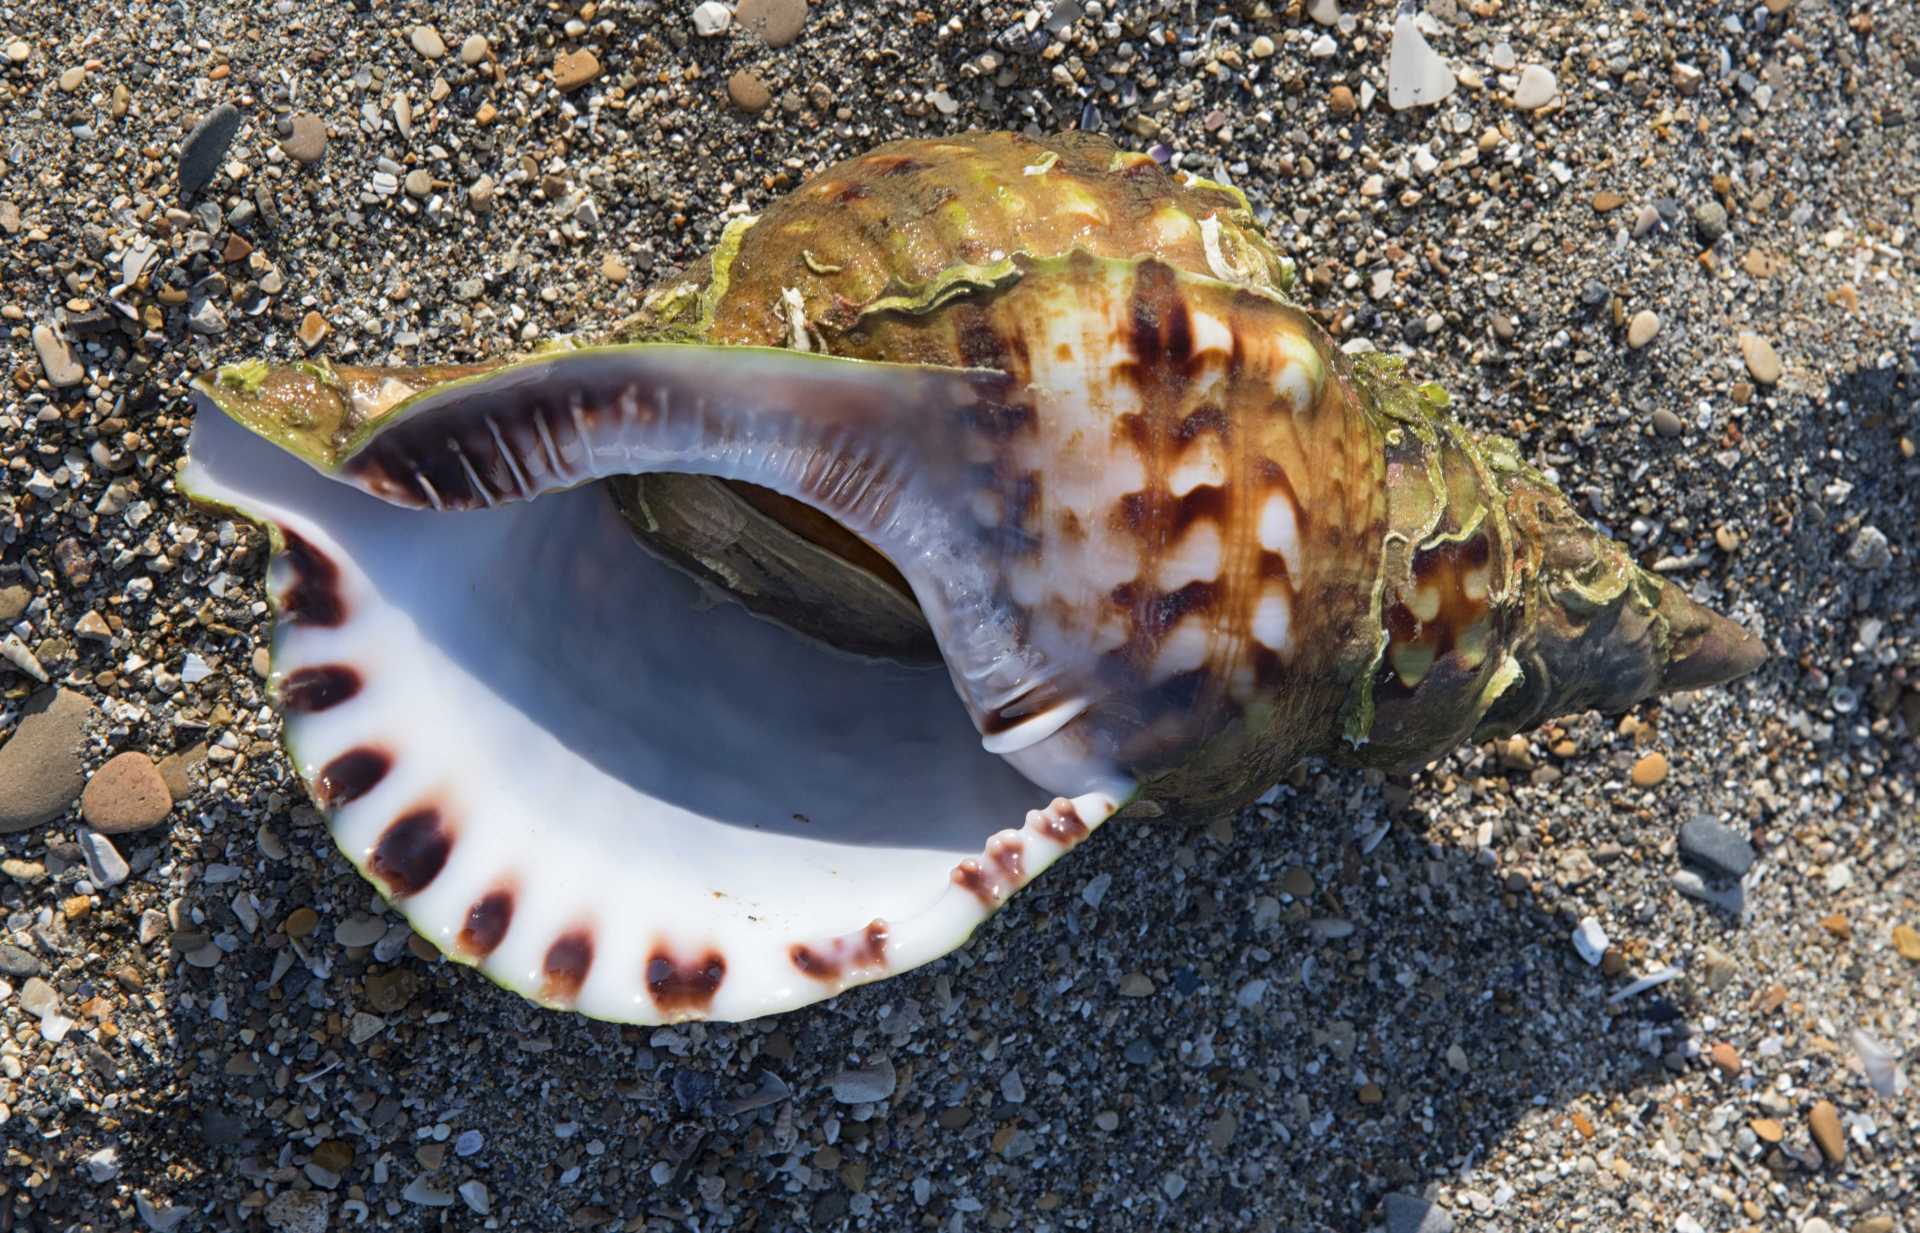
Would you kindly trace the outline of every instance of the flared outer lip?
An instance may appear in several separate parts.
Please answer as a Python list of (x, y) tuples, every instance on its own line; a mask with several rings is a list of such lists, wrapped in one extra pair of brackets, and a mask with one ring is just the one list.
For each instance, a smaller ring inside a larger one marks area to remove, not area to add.
[[(435, 947), (531, 1000), (603, 1019), (646, 1024), (703, 1018), (741, 1020), (795, 1008), (946, 955), (1014, 893), (1100, 825), (1123, 803), (1104, 791), (1051, 800), (985, 752), (943, 676), (857, 663), (727, 604), (696, 612), (703, 596), (632, 541), (603, 490), (582, 488), (495, 510), (445, 514), (395, 509), (321, 474), (220, 414), (202, 395), (178, 487), (189, 496), (259, 523), (271, 538), (272, 684), (290, 758), (344, 854)], [(699, 734), (710, 720), (714, 743), (743, 749), (734, 801), (725, 775), (680, 776), (674, 760), (699, 762), (706, 743), (685, 740), (647, 767), (596, 745), (593, 730)], [(672, 671), (679, 651), (645, 624), (661, 604), (677, 605), (700, 650), (727, 649), (709, 689), (621, 676)], [(754, 784), (791, 771), (815, 799), (849, 806), (841, 820), (772, 817)], [(766, 678), (764, 656), (778, 653), (816, 675), (743, 702), (736, 693)], [(548, 582), (521, 590), (499, 574), (531, 559), (554, 562)], [(849, 713), (806, 708), (841, 687), (873, 690)], [(580, 608), (627, 636), (595, 642), (567, 625)], [(893, 734), (853, 753), (833, 742), (843, 732)], [(621, 706), (650, 687), (661, 691), (653, 707)], [(631, 825), (607, 812), (643, 801)], [(663, 783), (675, 800), (659, 801), (643, 789)], [(578, 712), (613, 707), (603, 722)]]

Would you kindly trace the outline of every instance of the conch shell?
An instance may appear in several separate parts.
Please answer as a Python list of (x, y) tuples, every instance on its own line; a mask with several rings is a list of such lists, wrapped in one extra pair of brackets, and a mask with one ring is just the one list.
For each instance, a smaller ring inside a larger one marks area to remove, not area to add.
[(291, 755), (347, 855), (444, 951), (534, 999), (640, 1022), (768, 1014), (925, 962), (958, 945), (993, 908), (1129, 802), (1189, 816), (1240, 807), (1309, 755), (1376, 768), (1414, 768), (1468, 739), (1512, 732), (1560, 714), (1733, 679), (1761, 662), (1760, 643), (1636, 564), (1500, 439), (1475, 436), (1383, 356), (1347, 357), (1288, 296), (1292, 267), (1266, 244), (1237, 190), (1184, 176), (1095, 138), (988, 135), (890, 145), (828, 170), (765, 213), (730, 225), (715, 253), (604, 337), (467, 367), (234, 366), (205, 377), (182, 486), (266, 525), (273, 541), (274, 682)]

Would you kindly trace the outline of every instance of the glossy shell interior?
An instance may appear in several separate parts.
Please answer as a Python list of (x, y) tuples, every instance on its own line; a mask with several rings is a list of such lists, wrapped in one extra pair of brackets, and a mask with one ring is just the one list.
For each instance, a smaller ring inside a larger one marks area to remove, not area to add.
[(1119, 802), (1103, 791), (1053, 800), (984, 749), (945, 672), (849, 657), (711, 596), (637, 545), (603, 487), (575, 488), (533, 501), (456, 514), (398, 508), (326, 476), (217, 412), (197, 416), (181, 485), (198, 499), (229, 507), (269, 529), (274, 550), (266, 587), (276, 615), (272, 672), (292, 758), (345, 853), (435, 946), (533, 1000), (607, 1019), (652, 1023), (704, 1017), (739, 1020), (795, 1007), (946, 954), (1008, 897), (1108, 818)]

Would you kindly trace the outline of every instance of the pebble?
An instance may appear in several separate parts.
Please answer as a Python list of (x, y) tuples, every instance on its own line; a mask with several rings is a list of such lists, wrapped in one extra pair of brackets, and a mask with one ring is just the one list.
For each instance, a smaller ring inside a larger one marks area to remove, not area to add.
[(323, 341), (330, 329), (328, 321), (319, 312), (310, 310), (305, 315), (296, 330), (296, 338), (306, 350), (311, 351)]
[(210, 183), (241, 124), (242, 116), (239, 110), (231, 104), (222, 103), (200, 120), (181, 143), (179, 154), (178, 185), (182, 201), (190, 200)]
[(1920, 930), (1905, 924), (1896, 924), (1891, 931), (1891, 939), (1896, 951), (1905, 959), (1920, 964)]
[(387, 931), (387, 924), (383, 919), (363, 913), (357, 913), (340, 922), (334, 929), (334, 939), (339, 945), (350, 948), (371, 946), (382, 938)]
[(22, 831), (59, 817), (81, 795), (86, 783), (81, 751), (94, 707), (83, 695), (64, 689), (42, 690), (27, 702), (13, 736), (0, 746), (0, 835)]
[(163, 821), (172, 808), (173, 800), (167, 784), (148, 755), (137, 750), (118, 754), (102, 766), (88, 781), (81, 798), (82, 813), (89, 825), (103, 834), (122, 834), (147, 829)]
[(1661, 325), (1660, 318), (1650, 310), (1641, 310), (1633, 316), (1628, 327), (1627, 339), (1629, 347), (1635, 350), (1645, 347), (1658, 333)]
[(1156, 987), (1152, 979), (1137, 970), (1124, 974), (1117, 989), (1122, 997), (1139, 998), (1150, 996), (1155, 992)]
[(1604, 958), (1609, 942), (1607, 935), (1597, 919), (1588, 915), (1580, 921), (1572, 935), (1573, 945), (1582, 958), (1591, 966), (1598, 966)]
[(269, 1228), (285, 1233), (326, 1233), (331, 1219), (333, 1197), (322, 1190), (283, 1190), (265, 1208), (264, 1217)]
[(22, 585), (14, 584), (0, 588), (0, 624), (9, 624), (16, 620), (24, 613), (31, 602), (32, 592)]
[(1529, 63), (1521, 67), (1518, 81), (1512, 97), (1513, 104), (1518, 110), (1533, 111), (1545, 107), (1558, 96), (1558, 85), (1556, 76), (1551, 70), (1541, 65)]
[(1753, 865), (1756, 855), (1750, 843), (1735, 831), (1708, 815), (1699, 815), (1681, 826), (1679, 841), (1682, 858), (1716, 875), (1731, 879), (1743, 877)]
[(1450, 1214), (1443, 1208), (1415, 1194), (1396, 1192), (1387, 1195), (1383, 1205), (1387, 1233), (1452, 1233), (1454, 1222)]
[(781, 48), (793, 43), (799, 36), (805, 24), (808, 13), (807, 0), (741, 0), (734, 11), (734, 19), (743, 29), (759, 36), (770, 48)]
[(37, 975), (41, 970), (41, 964), (38, 958), (29, 952), (15, 945), (0, 943), (0, 976), (16, 980)]
[(1651, 788), (1663, 782), (1669, 773), (1669, 763), (1665, 755), (1656, 751), (1644, 755), (1634, 763), (1630, 773), (1630, 779), (1634, 786), (1641, 788)]
[(1725, 235), (1728, 227), (1728, 218), (1726, 210), (1718, 201), (1709, 200), (1696, 207), (1693, 218), (1696, 232), (1701, 241), (1709, 246)]
[(1431, 46), (1408, 14), (1402, 13), (1395, 21), (1389, 55), (1388, 80), (1388, 102), (1394, 110), (1433, 105), (1447, 99), (1457, 87), (1457, 79), (1450, 66)]
[(63, 334), (50, 325), (40, 324), (32, 329), (32, 340), (48, 382), (56, 389), (69, 388), (79, 384), (85, 380), (85, 368), (77, 359)]
[(1323, 27), (1331, 27), (1337, 24), (1341, 16), (1337, 0), (1312, 0), (1308, 7), (1308, 15), (1312, 21)]
[(281, 150), (302, 166), (316, 164), (324, 155), (329, 141), (326, 123), (312, 113), (298, 112), (289, 117), (289, 132), (280, 142)]
[(468, 197), (470, 205), (478, 212), (485, 212), (491, 209), (497, 190), (496, 183), (491, 175), (483, 174), (469, 186)]
[(1674, 412), (1667, 408), (1655, 408), (1651, 418), (1654, 429), (1661, 437), (1676, 438), (1684, 433), (1684, 423)]
[(470, 67), (475, 66), (486, 60), (491, 52), (489, 40), (483, 35), (476, 33), (468, 36), (462, 43), (459, 54), (461, 62)]
[(423, 199), (431, 195), (434, 185), (433, 178), (430, 172), (424, 169), (417, 168), (408, 172), (404, 180), (404, 186), (408, 194), (418, 199)]
[(1837, 1165), (1845, 1161), (1847, 1152), (1846, 1141), (1837, 1109), (1830, 1101), (1822, 1100), (1814, 1105), (1808, 1115), (1809, 1129), (1816, 1145), (1829, 1164)]
[(697, 35), (704, 38), (714, 38), (725, 34), (731, 27), (734, 13), (718, 0), (704, 0), (692, 10), (691, 19)]
[(1714, 1044), (1708, 1051), (1709, 1061), (1728, 1078), (1736, 1078), (1741, 1072), (1743, 1064), (1739, 1054), (1731, 1044), (1723, 1041)]
[(730, 76), (727, 83), (728, 95), (733, 104), (741, 110), (750, 114), (756, 114), (764, 110), (772, 100), (770, 90), (758, 76), (749, 70), (740, 70)]
[(862, 1104), (884, 1100), (894, 1093), (897, 1083), (896, 1070), (889, 1059), (882, 1058), (874, 1064), (864, 1068), (843, 1070), (829, 1080), (829, 1086), (835, 1100), (844, 1104)]
[(1684, 869), (1674, 873), (1671, 878), (1671, 885), (1682, 894), (1737, 917), (1744, 915), (1744, 891), (1740, 883), (1736, 883), (1723, 889), (1711, 886), (1696, 872)]
[(20, 1008), (36, 1018), (42, 1019), (57, 1012), (59, 1008), (59, 995), (52, 985), (38, 975), (26, 979), (18, 991), (17, 1000)]
[(559, 53), (554, 62), (554, 78), (556, 87), (563, 93), (571, 92), (584, 86), (598, 78), (602, 71), (601, 65), (592, 51), (584, 49)]
[(430, 60), (438, 60), (446, 54), (447, 48), (442, 36), (433, 27), (425, 25), (417, 25), (409, 32), (409, 40), (415, 51), (423, 57)]
[(1783, 371), (1781, 362), (1772, 345), (1759, 335), (1749, 332), (1739, 334), (1739, 346), (1747, 369), (1757, 383), (1764, 386), (1772, 386), (1779, 381)]
[(471, 1179), (461, 1183), (457, 1188), (457, 1192), (464, 1203), (475, 1213), (484, 1216), (489, 1215), (491, 1210), (490, 1194), (486, 1185), (480, 1181)]
[(81, 828), (77, 836), (91, 879), (99, 888), (110, 888), (124, 883), (130, 875), (130, 866), (109, 838), (91, 829)]
[(1357, 109), (1357, 102), (1353, 92), (1346, 84), (1335, 85), (1330, 92), (1328, 102), (1329, 109), (1336, 115), (1345, 116), (1353, 114)]

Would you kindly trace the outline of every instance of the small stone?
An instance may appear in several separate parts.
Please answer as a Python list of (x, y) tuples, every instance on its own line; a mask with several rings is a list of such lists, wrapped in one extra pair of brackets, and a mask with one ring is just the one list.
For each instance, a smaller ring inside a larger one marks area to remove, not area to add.
[(1852, 1227), (1851, 1233), (1894, 1233), (1896, 1227), (1893, 1216), (1883, 1214), (1868, 1217), (1855, 1223)]
[(1748, 1123), (1749, 1127), (1762, 1142), (1772, 1144), (1780, 1142), (1784, 1136), (1784, 1127), (1779, 1121), (1768, 1118), (1754, 1118)]
[(1742, 1059), (1732, 1045), (1726, 1042), (1717, 1042), (1708, 1051), (1709, 1061), (1728, 1078), (1738, 1077), (1743, 1067)]
[(1135, 998), (1151, 996), (1156, 990), (1154, 982), (1142, 972), (1132, 971), (1124, 974), (1117, 989), (1121, 996)]
[(334, 939), (339, 945), (350, 948), (371, 946), (383, 937), (387, 930), (387, 924), (383, 919), (363, 913), (357, 913), (340, 922), (334, 929)]
[(808, 13), (807, 0), (740, 0), (733, 17), (743, 29), (760, 37), (770, 48), (786, 47), (798, 38), (805, 24)]
[(1884, 532), (1871, 523), (1859, 528), (1846, 553), (1847, 562), (1857, 569), (1868, 572), (1884, 568), (1891, 563), (1892, 558), (1890, 545)]
[(473, 209), (483, 213), (491, 209), (497, 192), (495, 180), (489, 175), (483, 174), (469, 186), (468, 195), (469, 202)]
[(64, 689), (43, 689), (27, 702), (12, 736), (0, 748), (0, 834), (20, 832), (63, 815), (87, 784), (80, 752), (95, 708), (83, 695)]
[(82, 828), (78, 833), (78, 839), (92, 882), (102, 889), (114, 887), (124, 883), (130, 875), (130, 867), (109, 838), (93, 830)]
[(1572, 938), (1575, 949), (1590, 966), (1599, 966), (1605, 955), (1610, 941), (1596, 918), (1589, 916), (1582, 919), (1573, 932)]
[(1403, 13), (1395, 21), (1389, 55), (1388, 80), (1388, 104), (1396, 111), (1439, 103), (1451, 95), (1457, 87), (1457, 78), (1449, 65), (1431, 46), (1408, 14)]
[(438, 1188), (426, 1174), (418, 1174), (410, 1181), (402, 1192), (402, 1199), (415, 1205), (433, 1207), (450, 1207), (454, 1200), (452, 1194)]
[(1726, 210), (1718, 201), (1709, 200), (1696, 207), (1693, 217), (1696, 233), (1702, 242), (1710, 246), (1726, 234), (1728, 226), (1728, 216)]
[(163, 821), (173, 806), (172, 797), (156, 766), (144, 752), (128, 751), (112, 758), (90, 777), (81, 799), (82, 813), (89, 825), (103, 834), (123, 834), (147, 829)]
[(1513, 105), (1519, 110), (1534, 111), (1546, 106), (1558, 96), (1558, 85), (1556, 75), (1549, 69), (1539, 64), (1526, 64), (1521, 67), (1518, 81), (1512, 97)]
[(1677, 438), (1684, 433), (1684, 424), (1678, 416), (1667, 407), (1655, 408), (1651, 418), (1653, 426), (1658, 435), (1668, 438)]
[(43, 1019), (59, 1011), (59, 995), (53, 986), (39, 976), (33, 976), (25, 980), (16, 995), (19, 1007), (36, 1018)]
[(290, 132), (280, 141), (281, 150), (302, 166), (315, 164), (325, 155), (328, 142), (327, 126), (323, 120), (310, 113), (296, 112), (289, 118)]
[(891, 1097), (897, 1085), (896, 1070), (889, 1059), (881, 1058), (874, 1064), (864, 1068), (843, 1070), (829, 1079), (829, 1086), (836, 1101), (845, 1104), (871, 1103)]
[(1663, 782), (1669, 771), (1668, 761), (1664, 754), (1656, 751), (1646, 754), (1635, 762), (1630, 773), (1630, 779), (1634, 786), (1642, 788), (1650, 788)]
[(1330, 92), (1328, 100), (1329, 109), (1336, 115), (1345, 116), (1353, 114), (1357, 109), (1357, 101), (1351, 88), (1344, 84), (1335, 86)]
[(334, 1196), (320, 1190), (284, 1190), (267, 1205), (263, 1214), (269, 1228), (285, 1233), (325, 1233), (329, 1226)]
[(434, 187), (433, 177), (429, 171), (417, 168), (408, 172), (404, 180), (404, 186), (407, 193), (417, 199), (423, 199), (431, 195)]
[(573, 92), (600, 77), (602, 70), (601, 65), (592, 51), (584, 49), (560, 53), (554, 62), (554, 76), (556, 87), (563, 93)]
[(447, 48), (442, 36), (431, 26), (417, 25), (409, 32), (409, 40), (415, 51), (423, 57), (430, 60), (438, 60), (446, 54)]
[(1741, 541), (1738, 534), (1729, 525), (1722, 524), (1715, 529), (1714, 535), (1716, 544), (1722, 552), (1730, 554), (1738, 550)]
[(1629, 324), (1627, 338), (1629, 347), (1635, 350), (1645, 347), (1658, 333), (1661, 323), (1659, 317), (1650, 310), (1641, 310), (1633, 316)]
[(1416, 1194), (1397, 1192), (1387, 1195), (1383, 1205), (1387, 1233), (1453, 1233), (1454, 1221), (1447, 1211)]
[(214, 336), (224, 333), (229, 326), (225, 315), (211, 299), (200, 301), (190, 309), (188, 320), (189, 330), (203, 335)]
[(290, 938), (303, 938), (313, 933), (318, 923), (318, 915), (312, 907), (302, 906), (289, 913), (282, 924), (282, 931)]
[(8, 43), (6, 49), (7, 60), (14, 64), (24, 64), (31, 58), (32, 52), (31, 45), (24, 40), (16, 39)]
[(20, 947), (0, 942), (0, 977), (17, 980), (37, 975), (43, 968), (37, 957)]
[(1316, 890), (1316, 883), (1311, 871), (1299, 866), (1294, 866), (1283, 870), (1279, 883), (1280, 891), (1296, 899), (1303, 900), (1311, 899)]
[(167, 788), (169, 795), (176, 803), (189, 799), (193, 794), (195, 782), (208, 757), (208, 745), (204, 742), (200, 742), (189, 748), (164, 757), (156, 764), (156, 768)]
[(1609, 190), (1603, 190), (1595, 194), (1592, 200), (1592, 206), (1596, 212), (1604, 214), (1617, 209), (1625, 204), (1626, 198), (1619, 193)]
[(603, 256), (601, 267), (602, 275), (610, 281), (616, 284), (624, 283), (629, 275), (629, 269), (617, 253), (609, 252)]
[(1838, 1165), (1845, 1160), (1847, 1152), (1845, 1137), (1837, 1109), (1830, 1101), (1823, 1100), (1816, 1103), (1810, 1111), (1808, 1117), (1810, 1132), (1818, 1148), (1829, 1164)]
[(470, 67), (480, 64), (489, 57), (491, 50), (489, 40), (483, 35), (476, 33), (468, 36), (462, 43), (459, 54), (462, 63)]
[(467, 1180), (458, 1186), (457, 1191), (463, 1202), (475, 1213), (484, 1216), (490, 1215), (490, 1194), (485, 1184), (477, 1180)]
[(1842, 913), (1831, 913), (1821, 918), (1820, 925), (1829, 935), (1839, 941), (1846, 942), (1852, 939), (1851, 921)]
[(1892, 942), (1897, 953), (1908, 961), (1920, 963), (1920, 930), (1905, 924), (1899, 924), (1894, 926), (1891, 932)]
[(1698, 815), (1680, 827), (1679, 842), (1681, 858), (1723, 878), (1736, 879), (1744, 876), (1754, 864), (1755, 853), (1750, 843), (1735, 831), (1708, 815)]
[(704, 0), (692, 10), (691, 18), (696, 34), (703, 38), (715, 38), (725, 34), (730, 29), (734, 13), (718, 0)]
[(1311, 0), (1308, 6), (1308, 15), (1312, 21), (1323, 27), (1332, 27), (1338, 23), (1341, 16), (1337, 0)]
[(63, 334), (50, 325), (43, 324), (33, 327), (32, 339), (43, 370), (49, 383), (57, 389), (74, 387), (84, 381), (86, 375), (84, 367), (77, 359)]
[(302, 319), (296, 331), (296, 338), (306, 350), (311, 351), (324, 340), (330, 329), (328, 321), (317, 311), (309, 310)]
[(32, 592), (24, 585), (14, 584), (0, 588), (0, 625), (10, 624), (20, 618), (32, 601)]
[(741, 110), (750, 114), (756, 114), (764, 110), (772, 100), (770, 90), (758, 76), (749, 70), (740, 70), (730, 76), (727, 85), (728, 95), (733, 104)]
[(210, 183), (242, 122), (242, 115), (234, 105), (223, 103), (213, 109), (191, 130), (181, 144), (179, 154), (178, 184), (181, 200), (190, 200)]
[(1772, 345), (1759, 335), (1744, 331), (1739, 337), (1739, 344), (1746, 367), (1757, 384), (1771, 387), (1779, 381), (1783, 371), (1781, 362)]
[(1249, 50), (1253, 58), (1262, 60), (1272, 57), (1277, 51), (1276, 45), (1270, 36), (1262, 34), (1255, 37), (1250, 45)]

